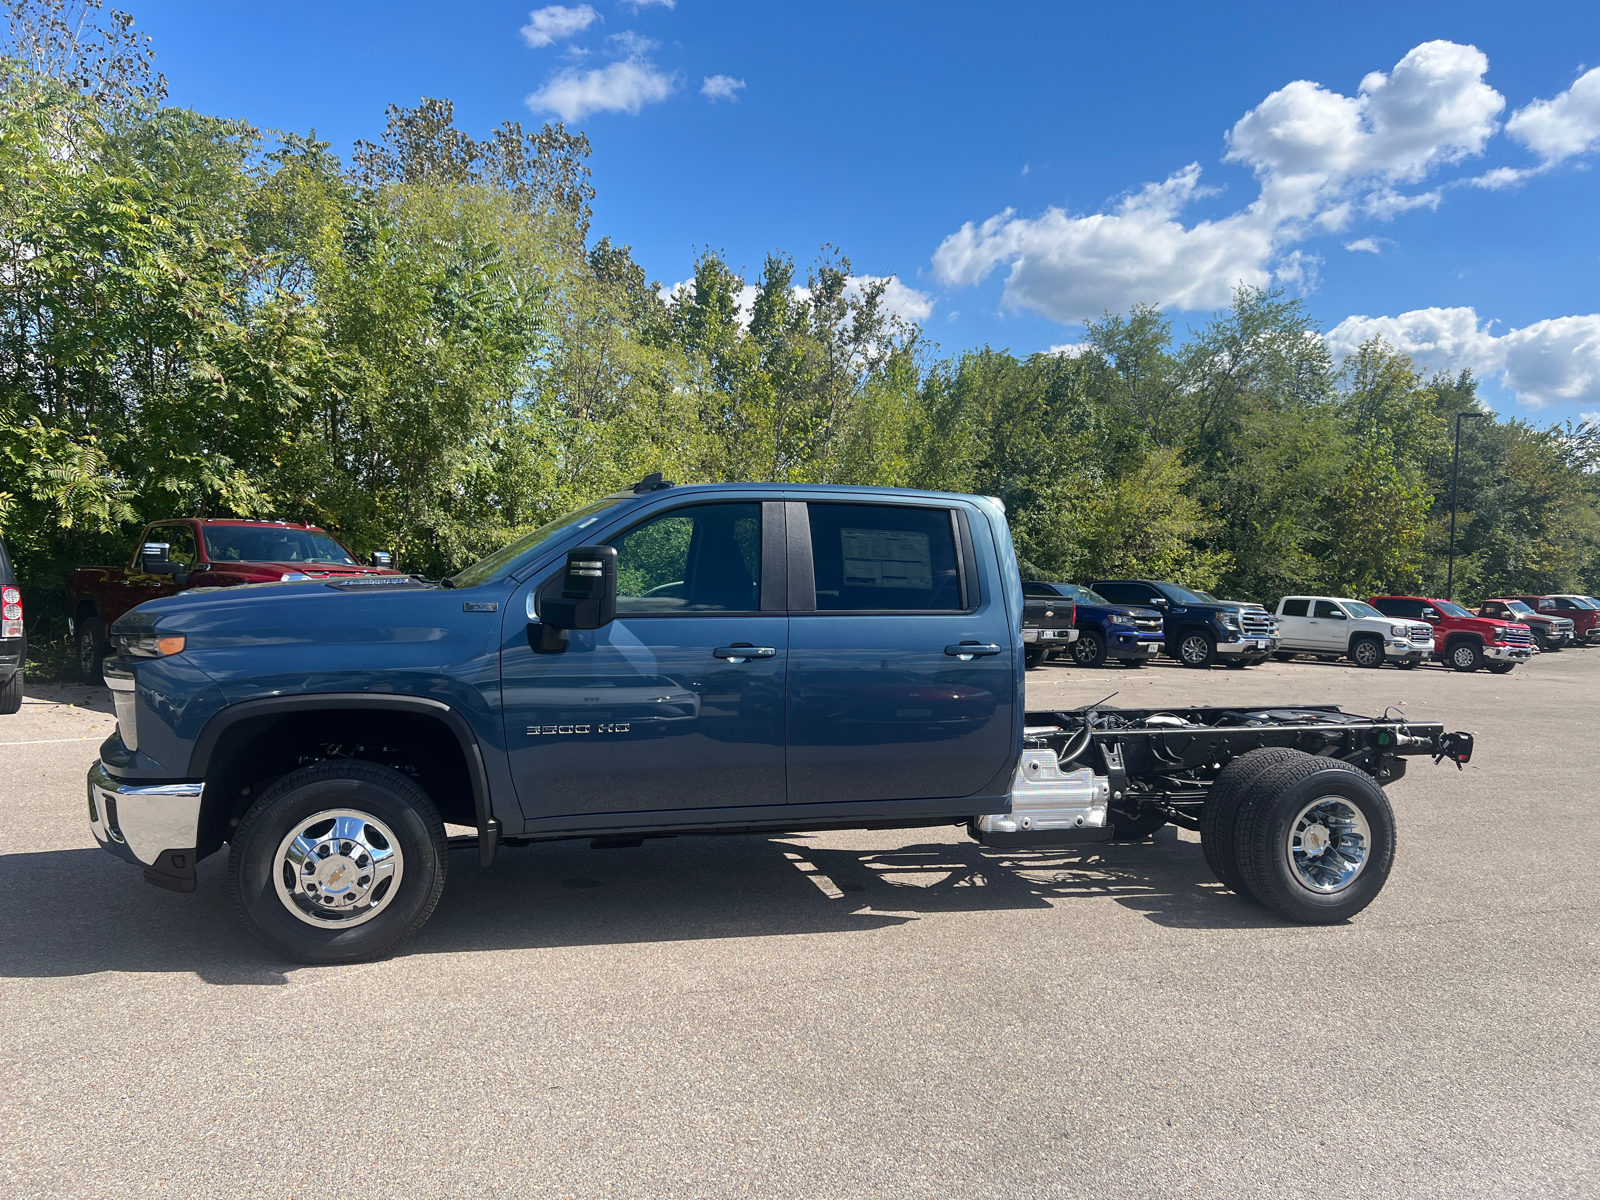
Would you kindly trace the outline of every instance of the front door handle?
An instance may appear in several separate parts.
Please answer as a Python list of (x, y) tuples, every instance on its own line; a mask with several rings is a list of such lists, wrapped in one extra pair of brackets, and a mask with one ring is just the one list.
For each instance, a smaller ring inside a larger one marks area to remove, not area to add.
[(959, 659), (963, 661), (969, 661), (977, 657), (993, 656), (1001, 653), (1001, 647), (994, 644), (983, 644), (969, 641), (946, 646), (944, 650), (945, 654)]
[(752, 659), (770, 659), (776, 656), (776, 647), (759, 647), (749, 643), (736, 643), (731, 646), (717, 648), (712, 651), (713, 657), (733, 663), (742, 663)]

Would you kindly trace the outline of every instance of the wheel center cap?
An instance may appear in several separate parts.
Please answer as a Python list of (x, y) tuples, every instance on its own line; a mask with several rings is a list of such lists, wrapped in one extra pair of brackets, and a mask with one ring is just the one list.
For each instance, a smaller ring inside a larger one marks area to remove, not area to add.
[(319, 889), (331, 895), (339, 895), (348, 891), (356, 885), (358, 874), (355, 862), (349, 857), (336, 854), (323, 859), (317, 870), (316, 882)]
[(1306, 854), (1312, 857), (1317, 857), (1324, 853), (1331, 842), (1330, 831), (1323, 824), (1315, 824), (1307, 828), (1301, 835), (1301, 847)]

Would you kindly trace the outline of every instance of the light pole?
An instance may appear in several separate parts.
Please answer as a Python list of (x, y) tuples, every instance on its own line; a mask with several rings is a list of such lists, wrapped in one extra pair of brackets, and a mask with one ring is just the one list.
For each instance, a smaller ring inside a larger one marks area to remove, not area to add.
[(1453, 568), (1455, 549), (1456, 519), (1459, 484), (1459, 456), (1461, 432), (1461, 423), (1463, 419), (1480, 419), (1487, 415), (1481, 412), (1465, 411), (1457, 414), (1455, 424), (1449, 547), (1447, 575), (1446, 598), (1453, 600)]

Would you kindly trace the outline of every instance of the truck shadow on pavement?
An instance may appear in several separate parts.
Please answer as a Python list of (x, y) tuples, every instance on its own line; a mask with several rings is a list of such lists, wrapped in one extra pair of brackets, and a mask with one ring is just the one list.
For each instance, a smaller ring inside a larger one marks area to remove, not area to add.
[[(919, 843), (891, 849), (844, 849), (819, 846), (809, 836), (660, 839), (633, 849), (592, 852), (584, 841), (503, 849), (489, 871), (479, 870), (472, 850), (452, 853), (450, 881), (431, 921), (400, 955), (859, 932), (901, 926), (927, 915), (1051, 908), (1073, 899), (1110, 898), (1167, 927), (1227, 929), (1294, 928), (1216, 885), (1193, 843), (1180, 842), (1169, 828), (1145, 845), (1095, 845), (1054, 852), (999, 852), (968, 842)], [(300, 968), (277, 960), (236, 921), (226, 898), (225, 852), (202, 862), (197, 893), (181, 895), (146, 886), (134, 870), (91, 848), (0, 856), (0, 903), (9, 917), (0, 933), (0, 977), (59, 977), (105, 972), (191, 972), (216, 985), (275, 985)]]

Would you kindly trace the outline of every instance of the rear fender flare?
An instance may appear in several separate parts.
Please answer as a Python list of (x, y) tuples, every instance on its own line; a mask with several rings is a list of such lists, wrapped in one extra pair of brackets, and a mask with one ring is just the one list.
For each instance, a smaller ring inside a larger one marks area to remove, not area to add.
[(425, 715), (441, 721), (455, 736), (462, 751), (473, 796), (482, 866), (489, 866), (503, 826), (494, 816), (482, 751), (471, 725), (458, 711), (442, 701), (425, 697), (363, 693), (315, 693), (301, 695), (270, 697), (236, 703), (215, 714), (204, 727), (191, 753), (187, 779), (205, 779), (212, 756), (225, 733), (238, 723), (258, 717), (290, 715), (314, 711), (353, 710), (386, 711)]

